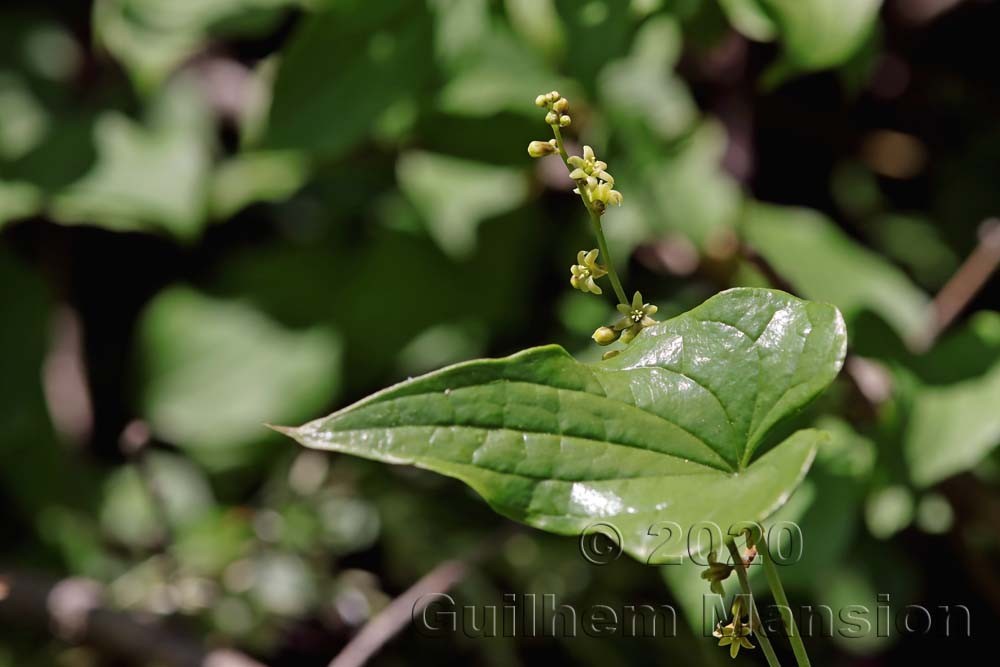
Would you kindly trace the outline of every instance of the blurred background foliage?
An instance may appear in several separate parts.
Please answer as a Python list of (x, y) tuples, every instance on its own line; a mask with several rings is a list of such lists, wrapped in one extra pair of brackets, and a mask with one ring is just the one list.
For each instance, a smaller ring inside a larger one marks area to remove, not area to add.
[[(803, 562), (784, 571), (794, 599), (815, 604), (875, 606), (877, 594), (891, 594), (892, 606), (963, 604), (971, 609), (973, 639), (899, 636), (810, 641), (817, 664), (905, 664), (970, 653), (1000, 617), (1000, 313), (1000, 290), (977, 290), (998, 260), (997, 238), (1000, 84), (993, 47), (1000, 6), (987, 0), (115, 0), (36, 2), (8, 0), (0, 11), (0, 502), (0, 567), (6, 572), (85, 577), (101, 583), (108, 605), (188, 632), (207, 646), (234, 646), (271, 665), (325, 665), (375, 612), (438, 563), (486, 543), (489, 552), (455, 589), (462, 604), (502, 604), (502, 593), (546, 592), (574, 604), (677, 603), (683, 618), (678, 639), (427, 639), (408, 629), (379, 653), (379, 665), (458, 660), (481, 664), (726, 664), (700, 627), (702, 582), (693, 567), (648, 568), (622, 560), (600, 569), (583, 560), (574, 541), (514, 528), (458, 483), (416, 471), (299, 450), (261, 424), (301, 423), (400, 379), (456, 361), (556, 341), (583, 358), (596, 358), (588, 334), (612, 315), (611, 303), (570, 291), (566, 270), (578, 249), (592, 246), (581, 208), (557, 159), (529, 160), (524, 147), (547, 132), (531, 100), (555, 87), (573, 102), (572, 145), (592, 144), (612, 166), (626, 205), (607, 214), (606, 230), (622, 271), (669, 316), (730, 285), (770, 285), (840, 306), (850, 324), (851, 356), (837, 385), (798, 419), (835, 436), (780, 517), (800, 522), (805, 536)], [(100, 646), (75, 647), (51, 636), (45, 623), (19, 625), (7, 615), (0, 627), (0, 666), (119, 664)]]

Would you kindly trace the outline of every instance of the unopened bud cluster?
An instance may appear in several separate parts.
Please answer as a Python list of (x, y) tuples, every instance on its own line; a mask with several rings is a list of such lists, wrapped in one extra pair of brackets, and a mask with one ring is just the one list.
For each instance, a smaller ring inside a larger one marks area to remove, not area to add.
[(567, 100), (560, 95), (557, 91), (548, 92), (550, 93), (538, 95), (535, 100), (536, 106), (547, 109), (547, 113), (545, 119), (546, 123), (555, 127), (566, 127), (570, 125), (572, 120), (568, 113), (569, 104)]

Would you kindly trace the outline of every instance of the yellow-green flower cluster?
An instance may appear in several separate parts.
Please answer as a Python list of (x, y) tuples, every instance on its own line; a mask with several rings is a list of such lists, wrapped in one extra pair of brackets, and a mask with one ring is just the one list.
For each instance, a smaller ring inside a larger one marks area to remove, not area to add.
[(594, 282), (608, 273), (607, 269), (596, 261), (599, 254), (599, 249), (594, 249), (587, 252), (580, 250), (577, 256), (578, 263), (570, 267), (571, 275), (570, 282), (573, 287), (581, 291), (601, 295), (603, 290)]
[(597, 329), (592, 336), (593, 340), (601, 346), (609, 345), (620, 339), (625, 344), (630, 343), (643, 329), (657, 322), (650, 316), (657, 312), (657, 306), (644, 302), (640, 293), (636, 291), (631, 304), (618, 304), (617, 309), (623, 316), (610, 327), (604, 326)]
[(583, 146), (583, 156), (572, 156), (568, 158), (568, 163), (573, 168), (570, 174), (570, 178), (577, 182), (578, 187), (573, 191), (580, 195), (580, 187), (585, 188), (589, 199), (598, 212), (602, 213), (609, 204), (621, 205), (623, 201), (621, 193), (613, 189), (614, 179), (607, 170), (607, 163), (597, 159), (593, 150), (590, 146)]

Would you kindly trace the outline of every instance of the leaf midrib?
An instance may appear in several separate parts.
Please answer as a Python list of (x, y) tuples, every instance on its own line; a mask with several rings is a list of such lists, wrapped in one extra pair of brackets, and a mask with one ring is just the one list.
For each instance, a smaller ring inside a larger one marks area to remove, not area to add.
[[(501, 380), (492, 381), (483, 385), (468, 385), (451, 388), (451, 391), (500, 384), (520, 384), (544, 388), (550, 390), (582, 394), (591, 397), (596, 397), (637, 411), (670, 425), (687, 434), (719, 460), (725, 467), (714, 465), (708, 461), (696, 460), (679, 455), (634, 444), (618, 442), (578, 435), (500, 426), (494, 426), (489, 428), (555, 436), (576, 437), (581, 439), (600, 443), (607, 442), (618, 446), (645, 451), (699, 464), (716, 471), (730, 473), (736, 471), (726, 458), (703, 438), (682, 425), (662, 415), (642, 409), (635, 404), (607, 396), (603, 383), (598, 381), (602, 388), (602, 394), (596, 394), (585, 390), (556, 386), (528, 380)], [(371, 402), (367, 406), (394, 402), (402, 398), (413, 398), (438, 395), (440, 391), (422, 391), (399, 397), (387, 397)], [(407, 424), (407, 426), (418, 426), (429, 427), (433, 426), (462, 427), (484, 429), (488, 427), (451, 424), (445, 425), (429, 424)], [(362, 429), (337, 429), (335, 424), (329, 431), (334, 432), (353, 431)], [(323, 421), (335, 419), (337, 413)], [(385, 429), (394, 427), (378, 426)], [(656, 366), (664, 370), (671, 370)]]
[[(396, 426), (381, 426), (373, 428), (343, 429), (329, 432), (344, 434), (364, 434), (376, 430), (389, 432), (410, 429), (455, 429), (480, 432), (503, 432), (517, 434), (541, 435), (585, 441), (603, 445), (631, 450), (638, 450), (668, 457), (686, 463), (704, 467), (704, 472), (674, 473), (660, 473), (645, 475), (583, 478), (579, 477), (567, 478), (556, 477), (551, 474), (544, 476), (499, 469), (482, 464), (425, 455), (420, 456), (424, 460), (435, 460), (445, 462), (451, 465), (469, 465), (500, 474), (508, 474), (520, 476), (530, 479), (548, 479), (569, 482), (596, 482), (663, 477), (672, 477), (698, 475), (733, 474), (737, 471), (716, 467), (697, 461), (673, 454), (650, 449), (629, 444), (581, 436), (550, 433), (546, 431), (500, 427), (488, 427), (465, 425), (420, 424), (413, 423)], [(323, 448), (332, 449), (333, 441), (320, 444)], [(417, 458), (412, 456), (416, 465)], [(433, 433), (428, 440), (433, 440)]]

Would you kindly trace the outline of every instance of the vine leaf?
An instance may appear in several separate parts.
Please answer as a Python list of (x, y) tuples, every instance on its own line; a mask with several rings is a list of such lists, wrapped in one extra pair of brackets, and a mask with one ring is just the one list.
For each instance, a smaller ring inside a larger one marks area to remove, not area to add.
[[(624, 552), (649, 563), (663, 562), (687, 550), (682, 536), (701, 521), (715, 522), (723, 530), (743, 520), (762, 520), (785, 502), (805, 474), (825, 433), (813, 430), (800, 430), (755, 460), (754, 454), (773, 426), (809, 402), (832, 382), (842, 366), (847, 343), (844, 322), (835, 306), (804, 301), (777, 290), (737, 288), (719, 294), (685, 314), (650, 327), (618, 356), (595, 364), (579, 363), (558, 345), (533, 348), (505, 358), (464, 362), (390, 387), (329, 416), (295, 428), (278, 428), (307, 447), (342, 452), (394, 464), (410, 464), (460, 479), (472, 487), (501, 514), (554, 533), (578, 535), (596, 521), (613, 524), (622, 537)], [(681, 532), (657, 530), (664, 521), (677, 523)]]

